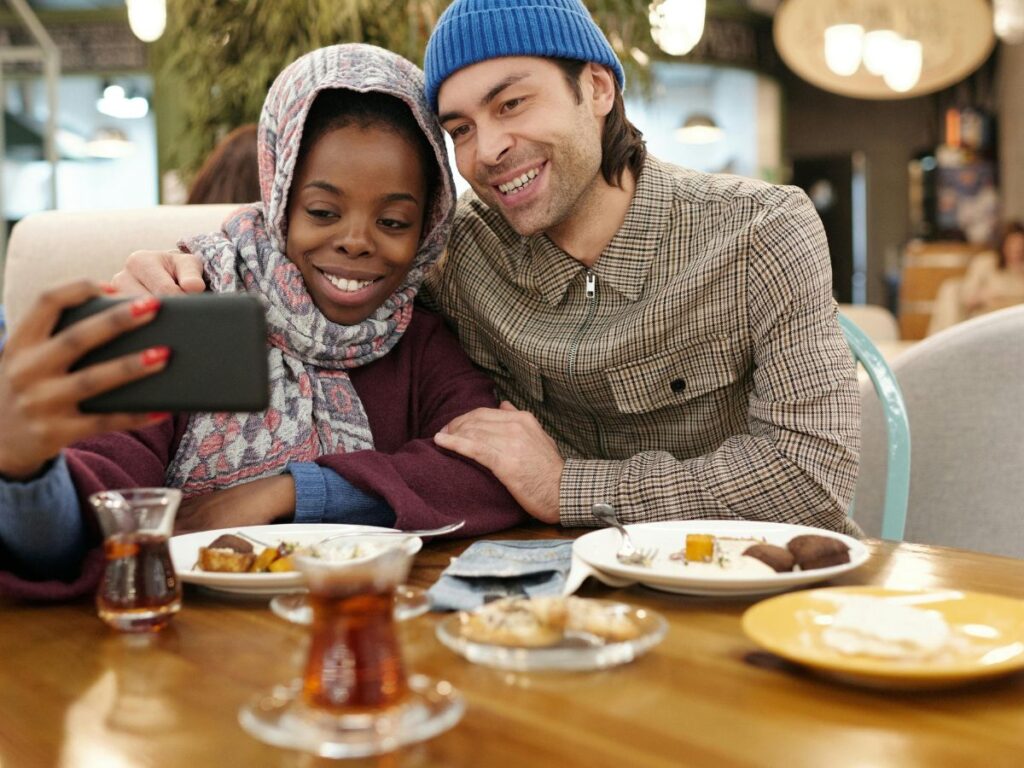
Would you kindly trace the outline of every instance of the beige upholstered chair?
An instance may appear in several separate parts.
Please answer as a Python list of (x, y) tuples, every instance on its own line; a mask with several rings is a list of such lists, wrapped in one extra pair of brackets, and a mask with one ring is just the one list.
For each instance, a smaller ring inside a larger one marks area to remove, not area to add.
[(8, 245), (3, 286), (3, 302), (9, 326), (14, 326), (40, 291), (74, 279), (86, 277), (97, 280), (108, 280), (123, 267), (126, 258), (133, 250), (174, 248), (178, 239), (191, 235), (218, 230), (223, 219), (239, 206), (233, 205), (196, 205), (192, 206), (161, 206), (137, 209), (76, 212), (48, 211), (28, 216), (15, 226)]
[[(913, 452), (905, 540), (953, 546), (1024, 558), (1024, 305), (992, 313), (957, 325), (924, 340), (893, 361), (891, 366), (902, 390), (913, 436)], [(856, 521), (871, 535), (879, 534), (885, 482), (885, 433), (881, 411), (872, 389), (861, 388), (864, 404), (861, 470), (856, 493)]]
[(839, 312), (847, 317), (875, 343), (897, 341), (900, 337), (898, 323), (895, 316), (887, 309), (879, 305), (856, 304), (838, 304)]

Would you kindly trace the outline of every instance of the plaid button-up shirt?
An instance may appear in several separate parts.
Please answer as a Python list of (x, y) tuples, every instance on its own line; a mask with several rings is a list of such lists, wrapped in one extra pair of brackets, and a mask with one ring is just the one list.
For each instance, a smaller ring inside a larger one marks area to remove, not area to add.
[(648, 157), (623, 226), (590, 270), (542, 235), (522, 238), (470, 191), (461, 199), (447, 256), (428, 280), (429, 291), (456, 330), (468, 355), (495, 380), (499, 396), (534, 414), (566, 457), (560, 488), (560, 516), (563, 525), (596, 525), (589, 511), (593, 502), (611, 502), (625, 522), (704, 518), (726, 518), (801, 523), (858, 534), (846, 513), (853, 494), (858, 459), (860, 406), (853, 361), (838, 324), (826, 239), (816, 212), (802, 191), (735, 177), (697, 174)]

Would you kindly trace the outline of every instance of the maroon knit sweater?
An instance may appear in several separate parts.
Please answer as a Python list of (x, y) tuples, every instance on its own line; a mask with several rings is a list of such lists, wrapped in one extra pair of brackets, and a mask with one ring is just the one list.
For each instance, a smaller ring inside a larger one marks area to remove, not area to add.
[[(350, 371), (352, 382), (364, 405), (376, 449), (320, 458), (317, 463), (332, 468), (357, 488), (384, 498), (396, 513), (396, 527), (406, 529), (437, 526), (460, 518), (467, 522), (458, 534), (472, 537), (509, 527), (523, 520), (524, 513), (492, 473), (477, 463), (436, 447), (431, 437), (455, 417), (478, 407), (495, 407), (492, 381), (473, 367), (456, 340), (436, 315), (417, 308), (409, 328), (390, 353), (370, 364)], [(163, 486), (165, 470), (187, 423), (186, 413), (175, 418), (132, 433), (112, 433), (79, 443), (65, 452), (93, 546), (72, 581), (29, 581), (12, 572), (10, 560), (0, 551), (0, 595), (47, 600), (66, 599), (88, 593), (97, 585), (103, 564), (98, 526), (86, 500), (95, 491), (113, 488)]]

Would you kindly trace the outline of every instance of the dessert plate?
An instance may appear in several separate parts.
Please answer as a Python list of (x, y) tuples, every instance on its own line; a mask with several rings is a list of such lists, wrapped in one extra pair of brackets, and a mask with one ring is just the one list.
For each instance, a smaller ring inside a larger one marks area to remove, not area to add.
[[(1024, 668), (1024, 601), (989, 594), (954, 590), (899, 590), (871, 587), (835, 587), (796, 592), (760, 602), (745, 611), (742, 622), (744, 632), (756, 643), (772, 653), (846, 682), (872, 687), (911, 690), (949, 687), (1009, 673)], [(891, 657), (843, 652), (823, 640), (823, 633), (830, 627), (837, 612), (851, 600), (866, 597), (890, 601), (897, 605), (938, 612), (949, 627), (950, 635), (947, 643), (925, 656)]]
[[(849, 536), (809, 526), (748, 521), (693, 520), (626, 525), (635, 546), (639, 548), (653, 548), (659, 551), (649, 567), (622, 564), (615, 557), (620, 541), (619, 533), (614, 528), (603, 528), (584, 535), (574, 542), (573, 553), (596, 570), (656, 589), (678, 593), (709, 596), (747, 596), (769, 594), (829, 579), (859, 567), (868, 559), (869, 553), (864, 544)], [(714, 564), (690, 563), (671, 559), (670, 555), (684, 549), (687, 534), (710, 534), (717, 537), (751, 539), (783, 546), (795, 536), (809, 534), (828, 536), (843, 541), (849, 548), (850, 562), (825, 568), (777, 573), (758, 561), (743, 563), (732, 569), (723, 569)]]
[(486, 643), (472, 640), (462, 635), (460, 613), (451, 614), (437, 624), (436, 634), (441, 643), (473, 663), (507, 670), (522, 671), (563, 670), (591, 670), (612, 667), (633, 661), (661, 642), (667, 631), (667, 622), (659, 613), (624, 603), (599, 600), (589, 602), (613, 610), (635, 623), (640, 633), (631, 639), (622, 641), (605, 640), (587, 632), (568, 630), (559, 644), (541, 647), (527, 647)]

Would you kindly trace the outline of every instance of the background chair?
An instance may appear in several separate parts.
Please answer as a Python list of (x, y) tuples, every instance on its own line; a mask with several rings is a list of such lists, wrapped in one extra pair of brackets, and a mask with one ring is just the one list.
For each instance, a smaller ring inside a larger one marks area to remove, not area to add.
[[(910, 432), (903, 398), (897, 381), (881, 354), (865, 333), (848, 317), (840, 313), (840, 324), (854, 357), (864, 368), (868, 374), (874, 396), (872, 402), (877, 410), (880, 402), (884, 413), (886, 443), (870, 446), (884, 460), (885, 474), (884, 492), (881, 498), (873, 498), (868, 501), (861, 499), (859, 489), (855, 499), (856, 508), (863, 509), (871, 504), (879, 514), (877, 529), (871, 534), (889, 540), (902, 540), (904, 535), (910, 477)], [(851, 506), (851, 513), (859, 524), (864, 527), (860, 514), (853, 514), (855, 506)], [(867, 448), (862, 444), (861, 462), (862, 466)], [(866, 394), (862, 389), (862, 405)]]
[(126, 258), (134, 249), (173, 249), (179, 239), (196, 234), (219, 230), (222, 222), (238, 205), (192, 205), (187, 206), (160, 206), (138, 209), (71, 212), (67, 211), (49, 211), (33, 214), (20, 221), (13, 229), (7, 251), (3, 285), (3, 303), (9, 328), (14, 327), (24, 312), (41, 291), (80, 277), (106, 282), (123, 267)]
[[(911, 471), (906, 531), (907, 541), (954, 546), (1024, 558), (1024, 306), (999, 311), (962, 323), (924, 340), (893, 362), (892, 368), (902, 390), (914, 439), (914, 459)], [(864, 406), (861, 466), (856, 494), (858, 523), (871, 535), (878, 535), (884, 523), (880, 518), (885, 437), (882, 412), (872, 391), (862, 390)]]
[(875, 343), (896, 341), (900, 339), (899, 325), (895, 316), (886, 308), (878, 305), (858, 304), (838, 304), (840, 315), (850, 320)]

